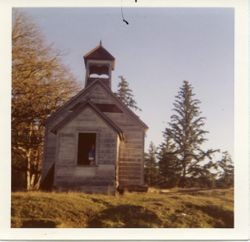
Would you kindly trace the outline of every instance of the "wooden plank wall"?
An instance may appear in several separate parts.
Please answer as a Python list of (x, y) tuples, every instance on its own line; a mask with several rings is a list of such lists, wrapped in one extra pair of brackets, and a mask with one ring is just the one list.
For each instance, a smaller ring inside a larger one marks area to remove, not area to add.
[[(103, 121), (94, 111), (89, 108), (86, 108), (72, 120), (63, 127), (58, 134), (58, 152), (56, 160), (54, 185), (58, 188), (65, 188), (82, 190), (88, 187), (87, 191), (92, 190), (94, 193), (94, 189), (101, 190), (99, 186), (103, 187), (104, 193), (106, 190), (115, 191), (115, 167), (117, 154), (116, 148), (117, 136), (116, 132)], [(89, 167), (91, 166), (81, 166), (77, 165), (78, 132), (97, 132), (97, 144), (96, 148), (97, 162), (97, 166)]]
[(120, 126), (124, 133), (125, 140), (120, 143), (119, 156), (119, 171), (118, 175), (119, 179), (119, 183), (121, 186), (134, 185), (143, 185), (144, 183), (144, 132), (141, 127), (138, 127), (133, 120), (130, 119), (127, 115), (118, 113), (110, 113), (106, 114)]
[[(125, 138), (125, 141), (120, 143), (119, 155), (118, 174), (119, 180), (119, 184), (123, 186), (130, 185), (144, 185), (144, 136), (145, 132), (143, 128), (139, 126), (137, 122), (126, 113), (104, 113), (119, 126), (123, 130)], [(113, 98), (109, 96), (106, 92), (101, 86), (98, 86), (88, 94), (92, 101), (98, 103), (105, 103), (116, 104), (119, 108), (119, 103), (114, 103)]]
[[(144, 145), (144, 131), (142, 127), (138, 125), (138, 123), (126, 113), (104, 113), (112, 120), (124, 131), (125, 141), (120, 143), (119, 150), (119, 163), (117, 168), (118, 170), (119, 183), (123, 185), (143, 185)], [(96, 84), (88, 93), (86, 93), (75, 100), (55, 119), (47, 126), (45, 138), (45, 154), (43, 166), (43, 177), (45, 177), (50, 167), (56, 160), (56, 145), (57, 137), (53, 133), (49, 132), (50, 128), (58, 123), (67, 115), (69, 110), (78, 102), (86, 100), (86, 97), (95, 103), (117, 104), (119, 108), (119, 103), (113, 101), (114, 100), (101, 85)], [(94, 119), (86, 112), (84, 116), (80, 115), (75, 122), (71, 123), (68, 131), (66, 133), (66, 125), (60, 133), (66, 135), (70, 140), (70, 136), (75, 129), (98, 129), (104, 134), (100, 136), (100, 141), (103, 145), (98, 154), (101, 158), (102, 165), (109, 164), (109, 161), (113, 159), (114, 155), (110, 150), (111, 147), (117, 147), (117, 137), (113, 137), (111, 141), (108, 137), (108, 133), (105, 134), (102, 121), (99, 117)], [(67, 155), (62, 159), (66, 160), (62, 163), (67, 163), (68, 165), (75, 166), (72, 162), (75, 158), (69, 157)], [(75, 145), (72, 140), (67, 145), (67, 149), (71, 149)], [(65, 136), (63, 139), (67, 139)]]

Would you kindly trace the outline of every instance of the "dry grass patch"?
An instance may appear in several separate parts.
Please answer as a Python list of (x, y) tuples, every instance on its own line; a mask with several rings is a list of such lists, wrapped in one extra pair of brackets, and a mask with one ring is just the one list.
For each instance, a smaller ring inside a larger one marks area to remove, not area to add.
[(122, 196), (94, 195), (73, 192), (65, 193), (58, 193), (54, 192), (50, 193), (40, 192), (17, 192), (12, 194), (12, 227), (38, 227), (49, 228), (53, 227), (82, 228), (90, 227), (137, 228), (148, 228), (152, 227), (167, 228), (204, 228), (215, 227), (226, 228), (233, 227), (234, 222), (233, 209), (233, 189), (199, 190), (179, 190), (177, 189), (164, 193), (155, 189), (153, 192), (143, 193), (126, 193)]

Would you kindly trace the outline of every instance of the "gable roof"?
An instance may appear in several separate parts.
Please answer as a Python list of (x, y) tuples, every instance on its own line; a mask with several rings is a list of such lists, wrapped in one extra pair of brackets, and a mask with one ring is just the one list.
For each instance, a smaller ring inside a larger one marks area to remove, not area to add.
[(108, 60), (113, 61), (116, 59), (102, 46), (101, 42), (97, 47), (90, 51), (86, 54), (84, 56), (85, 66), (86, 64), (86, 60)]
[(82, 111), (86, 108), (89, 107), (108, 125), (109, 126), (118, 134), (121, 140), (123, 140), (124, 139), (123, 132), (116, 124), (96, 107), (92, 102), (88, 101), (87, 101), (79, 104), (74, 107), (73, 106), (72, 112), (69, 112), (67, 116), (57, 124), (50, 130), (54, 133), (55, 133), (70, 121), (74, 118)]
[(126, 112), (141, 126), (145, 129), (148, 129), (148, 126), (131, 110), (113, 93), (111, 89), (104, 84), (102, 83), (101, 79), (99, 79), (97, 78), (96, 80), (92, 82), (92, 83), (77, 94), (70, 99), (55, 112), (49, 117), (47, 118), (46, 123), (47, 124), (54, 119), (62, 112), (66, 109), (68, 105), (69, 105), (79, 97), (83, 95), (96, 85), (98, 84), (102, 86), (113, 99), (114, 101), (118, 103), (121, 108), (122, 109)]

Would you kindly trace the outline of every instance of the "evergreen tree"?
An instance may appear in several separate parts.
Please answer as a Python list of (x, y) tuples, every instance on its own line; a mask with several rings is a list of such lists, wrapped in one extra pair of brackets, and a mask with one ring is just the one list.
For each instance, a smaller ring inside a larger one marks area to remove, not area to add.
[(156, 185), (158, 181), (158, 171), (157, 162), (156, 158), (157, 150), (152, 141), (149, 146), (148, 154), (147, 152), (145, 155), (145, 164), (144, 162), (145, 167), (144, 171), (145, 181), (148, 185), (153, 186), (151, 185)]
[(209, 188), (214, 188), (216, 185), (216, 178), (217, 174), (216, 169), (216, 165), (214, 162), (210, 161), (208, 162), (202, 166), (198, 174), (198, 176), (191, 177), (190, 180), (191, 184), (194, 186), (204, 187)]
[(201, 114), (199, 107), (200, 101), (194, 98), (193, 87), (187, 82), (189, 81), (184, 81), (182, 86), (179, 91), (175, 101), (173, 111), (176, 113), (171, 116), (171, 120), (169, 124), (169, 127), (165, 129), (164, 134), (174, 145), (173, 151), (170, 152), (174, 157), (177, 167), (181, 168), (180, 180), (178, 185), (183, 186), (187, 185), (186, 182), (187, 177), (198, 177), (204, 172), (205, 166), (200, 163), (206, 159), (212, 160), (211, 155), (216, 151), (211, 149), (204, 151), (201, 146), (206, 140), (205, 136), (208, 132), (203, 129), (204, 123), (205, 118), (200, 116)]
[(121, 100), (125, 105), (132, 109), (141, 111), (142, 110), (138, 107), (136, 102), (134, 98), (133, 91), (129, 88), (129, 84), (123, 76), (119, 76), (120, 80), (118, 84), (118, 89), (116, 93), (116, 94)]
[(221, 160), (219, 160), (217, 164), (218, 166), (219, 171), (217, 183), (219, 187), (230, 187), (234, 185), (234, 167), (232, 159), (230, 155), (227, 151), (226, 151), (222, 153), (222, 157)]
[(180, 165), (178, 162), (174, 153), (175, 147), (174, 143), (164, 134), (164, 142), (160, 145), (159, 150), (158, 156), (159, 164), (159, 174), (160, 178), (159, 179), (159, 186), (168, 188), (176, 186), (178, 183), (180, 178), (180, 174), (181, 168), (180, 170)]

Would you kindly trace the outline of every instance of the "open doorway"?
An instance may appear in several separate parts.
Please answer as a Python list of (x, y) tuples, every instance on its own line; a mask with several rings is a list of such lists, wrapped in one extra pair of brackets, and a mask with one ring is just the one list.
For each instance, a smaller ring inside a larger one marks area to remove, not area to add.
[(96, 133), (79, 133), (78, 140), (78, 159), (77, 161), (78, 165), (95, 165), (96, 163)]

